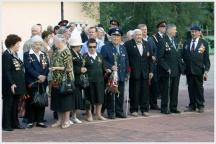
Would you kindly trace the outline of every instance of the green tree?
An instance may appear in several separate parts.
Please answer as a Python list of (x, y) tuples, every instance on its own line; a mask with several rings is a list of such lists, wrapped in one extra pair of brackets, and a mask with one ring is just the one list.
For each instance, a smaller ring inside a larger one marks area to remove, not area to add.
[(98, 16), (91, 12), (96, 9), (95, 8), (92, 3), (86, 3), (81, 4), (85, 6), (83, 6), (83, 12), (85, 12), (86, 16), (97, 19), (99, 23), (103, 24), (106, 30), (108, 30), (110, 19), (114, 19), (118, 20), (125, 33), (129, 30), (136, 29), (138, 24), (143, 23), (148, 26), (148, 30), (149, 36), (157, 32), (156, 26), (159, 22), (164, 20), (168, 23), (172, 23), (176, 24), (177, 28), (177, 36), (186, 38), (187, 37), (186, 33), (193, 24), (197, 24), (201, 26), (206, 25), (209, 27), (213, 27), (215, 23), (211, 20), (215, 17), (211, 14), (214, 10), (214, 2), (204, 2), (206, 3), (200, 2), (100, 2), (100, 6), (98, 8), (99, 12)]

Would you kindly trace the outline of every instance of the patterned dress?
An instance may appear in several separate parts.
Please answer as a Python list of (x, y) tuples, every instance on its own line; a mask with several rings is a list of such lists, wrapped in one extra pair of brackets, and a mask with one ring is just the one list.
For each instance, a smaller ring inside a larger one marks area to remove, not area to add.
[[(56, 87), (52, 86), (51, 97), (51, 110), (59, 112), (66, 112), (71, 110), (75, 108), (74, 99), (74, 98), (73, 94), (63, 95), (59, 94), (58, 89), (58, 85), (61, 81), (65, 81), (67, 78), (68, 77), (74, 80), (74, 76), (73, 71), (71, 72), (67, 72), (67, 75), (64, 74), (63, 71), (53, 71), (53, 77), (55, 82), (56, 79)], [(60, 52), (56, 50), (53, 55), (53, 59), (51, 62), (50, 66), (53, 67), (61, 67), (72, 68), (73, 66), (72, 60), (72, 56), (70, 51), (67, 47), (66, 49)]]

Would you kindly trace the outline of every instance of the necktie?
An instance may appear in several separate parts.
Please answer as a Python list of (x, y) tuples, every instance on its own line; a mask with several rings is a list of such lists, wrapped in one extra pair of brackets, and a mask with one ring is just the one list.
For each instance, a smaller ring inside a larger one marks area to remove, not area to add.
[(174, 39), (173, 37), (171, 41), (175, 49), (176, 49), (176, 45), (175, 44)]
[(191, 48), (191, 52), (194, 52), (195, 45), (195, 41), (194, 40)]

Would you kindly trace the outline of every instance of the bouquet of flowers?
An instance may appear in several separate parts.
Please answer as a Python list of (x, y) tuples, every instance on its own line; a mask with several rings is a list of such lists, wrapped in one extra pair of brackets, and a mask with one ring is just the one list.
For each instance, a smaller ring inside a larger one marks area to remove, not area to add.
[[(117, 71), (113, 71), (111, 75), (108, 80), (107, 85), (106, 83), (105, 93), (105, 95), (107, 91), (113, 93), (118, 93), (118, 97), (119, 96), (119, 92), (120, 93), (118, 89), (118, 75)], [(117, 53), (112, 55), (114, 55), (114, 65), (117, 66)]]

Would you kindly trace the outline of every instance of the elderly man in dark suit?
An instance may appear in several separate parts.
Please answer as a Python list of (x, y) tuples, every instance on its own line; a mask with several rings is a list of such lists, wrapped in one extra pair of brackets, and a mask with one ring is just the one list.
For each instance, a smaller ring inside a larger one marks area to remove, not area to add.
[(208, 42), (203, 39), (200, 38), (200, 27), (199, 27), (195, 25), (190, 28), (190, 31), (192, 38), (184, 42), (183, 47), (183, 58), (186, 64), (186, 68), (185, 73), (187, 77), (188, 87), (189, 96), (190, 100), (189, 106), (187, 110), (184, 112), (188, 112), (195, 111), (197, 107), (198, 109), (199, 114), (200, 113), (204, 112), (204, 101), (205, 103), (203, 92), (204, 94), (203, 81), (203, 75), (207, 74), (210, 68), (209, 51), (209, 49)]
[(140, 107), (140, 111), (141, 111), (143, 116), (149, 116), (149, 91), (148, 80), (152, 78), (153, 76), (154, 67), (152, 59), (151, 47), (150, 44), (142, 39), (142, 31), (139, 29), (135, 29), (133, 33), (133, 39), (125, 43), (126, 48), (128, 53), (129, 61), (129, 66), (131, 67), (131, 71), (129, 83), (129, 87), (130, 107), (130, 111), (133, 117), (134, 116), (138, 116), (138, 107)]
[[(113, 119), (116, 117), (125, 118), (126, 118), (126, 116), (123, 112), (124, 91), (124, 86), (127, 75), (127, 68), (129, 63), (128, 60), (128, 55), (125, 46), (121, 45), (120, 46), (121, 41), (121, 37), (123, 34), (123, 33), (122, 29), (117, 28), (113, 28), (108, 31), (109, 36), (110, 34), (111, 36), (111, 41), (104, 45), (101, 50), (101, 53), (103, 57), (105, 64), (107, 68), (116, 71), (118, 71), (118, 89), (120, 92), (119, 96), (116, 94), (107, 95), (107, 100), (106, 104), (107, 108), (108, 118)], [(117, 65), (115, 65), (114, 56), (114, 54), (117, 54)], [(115, 102), (114, 99), (114, 95), (115, 97)]]
[(142, 32), (143, 40), (144, 40), (150, 43), (152, 54), (152, 58), (154, 66), (154, 73), (153, 73), (154, 75), (152, 79), (151, 80), (151, 86), (149, 90), (150, 97), (149, 99), (150, 109), (155, 110), (160, 110), (160, 109), (157, 104), (157, 87), (158, 89), (157, 82), (157, 77), (156, 64), (157, 52), (157, 48), (153, 37), (152, 36), (148, 36), (147, 33), (148, 32), (147, 29), (147, 25), (143, 24), (139, 24), (138, 27)]
[(177, 31), (176, 30), (176, 25), (172, 24), (168, 24), (167, 27), (167, 34), (164, 38), (159, 40), (158, 45), (158, 61), (161, 68), (159, 72), (161, 79), (161, 113), (166, 114), (176, 113), (180, 113), (181, 112), (177, 109), (178, 101), (178, 94), (179, 86), (180, 74), (184, 72), (185, 66), (182, 60), (181, 51), (182, 53), (181, 47), (177, 46), (179, 45), (179, 39), (175, 36)]

